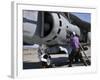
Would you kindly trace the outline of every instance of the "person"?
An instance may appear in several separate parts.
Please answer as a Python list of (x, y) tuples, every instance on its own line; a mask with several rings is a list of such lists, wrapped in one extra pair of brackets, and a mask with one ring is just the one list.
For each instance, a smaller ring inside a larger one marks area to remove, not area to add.
[(73, 60), (75, 60), (75, 62), (78, 62), (79, 58), (81, 62), (82, 61), (84, 64), (85, 66), (86, 64), (83, 59), (82, 54), (80, 52), (80, 44), (78, 35), (74, 32), (73, 32), (71, 36), (70, 43), (71, 41), (71, 46), (72, 50), (70, 55), (69, 53), (69, 67), (72, 67)]

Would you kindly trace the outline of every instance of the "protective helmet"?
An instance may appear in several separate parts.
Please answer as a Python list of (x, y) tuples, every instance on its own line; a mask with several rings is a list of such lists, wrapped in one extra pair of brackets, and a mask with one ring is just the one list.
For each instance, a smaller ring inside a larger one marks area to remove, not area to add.
[(77, 34), (74, 32), (71, 33), (75, 36)]

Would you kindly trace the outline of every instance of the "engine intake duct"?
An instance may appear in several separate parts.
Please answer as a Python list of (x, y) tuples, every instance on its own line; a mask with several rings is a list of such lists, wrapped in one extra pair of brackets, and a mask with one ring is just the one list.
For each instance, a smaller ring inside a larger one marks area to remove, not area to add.
[(37, 30), (38, 31), (36, 31), (39, 36), (43, 38), (44, 37), (48, 36), (52, 30), (53, 28), (53, 18), (50, 12), (39, 11), (38, 17)]

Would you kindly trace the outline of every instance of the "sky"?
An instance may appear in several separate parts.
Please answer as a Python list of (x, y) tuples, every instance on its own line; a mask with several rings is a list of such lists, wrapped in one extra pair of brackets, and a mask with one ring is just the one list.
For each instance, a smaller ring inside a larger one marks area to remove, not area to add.
[(72, 14), (76, 15), (76, 16), (85, 21), (90, 23), (91, 21), (91, 14), (89, 13), (81, 13), (73, 12)]

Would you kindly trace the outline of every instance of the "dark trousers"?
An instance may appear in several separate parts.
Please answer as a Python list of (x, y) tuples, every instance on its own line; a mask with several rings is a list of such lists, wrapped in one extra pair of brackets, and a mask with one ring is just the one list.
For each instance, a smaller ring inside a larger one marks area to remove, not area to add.
[(84, 62), (81, 52), (80, 54), (80, 49), (78, 48), (76, 49), (72, 49), (72, 51), (70, 55), (69, 56), (69, 67), (71, 67), (74, 59), (75, 59), (75, 62), (78, 62), (79, 58), (81, 62), (85, 64), (83, 65), (86, 65), (85, 60)]

